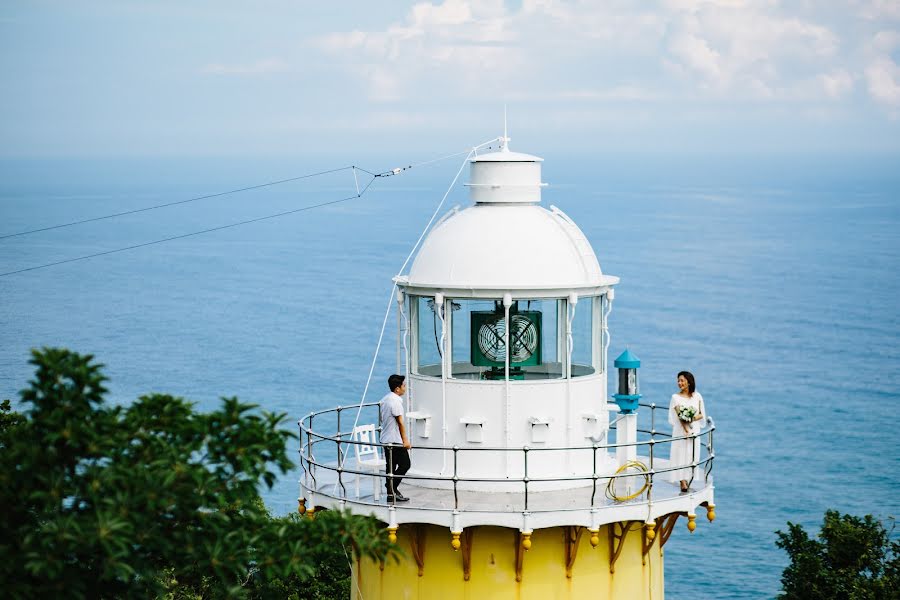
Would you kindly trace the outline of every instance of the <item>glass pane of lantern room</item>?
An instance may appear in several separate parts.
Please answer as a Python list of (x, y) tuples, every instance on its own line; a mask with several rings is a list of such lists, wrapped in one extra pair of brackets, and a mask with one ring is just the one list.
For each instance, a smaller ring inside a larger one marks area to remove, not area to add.
[(442, 325), (438, 312), (440, 308), (435, 306), (434, 298), (428, 297), (411, 297), (417, 304), (416, 332), (417, 360), (417, 374), (441, 377), (441, 355), (440, 344)]
[(590, 375), (595, 372), (593, 352), (594, 348), (593, 317), (593, 304), (596, 299), (591, 297), (580, 298), (574, 309), (574, 317), (572, 323), (572, 336), (573, 346), (571, 362), (572, 366), (572, 377)]
[(515, 305), (520, 315), (526, 315), (540, 325), (538, 332), (540, 352), (538, 357), (529, 355), (528, 335), (524, 335), (521, 323), (512, 318), (513, 330), (517, 332), (516, 339), (510, 341), (511, 354), (520, 358), (531, 356), (522, 361), (521, 369), (525, 379), (554, 379), (563, 377), (564, 373), (561, 356), (564, 356), (564, 348), (559, 348), (562, 341), (559, 331), (566, 321), (560, 319), (560, 315), (564, 314), (564, 302), (556, 299), (519, 299)]
[(510, 308), (510, 329), (507, 335), (505, 312), (500, 300), (476, 300), (454, 299), (452, 319), (452, 376), (456, 378), (492, 380), (505, 380), (506, 352), (506, 342), (509, 338), (510, 352), (510, 378), (514, 380), (559, 378), (563, 376), (559, 345), (560, 311), (560, 300), (516, 300)]
[[(482, 364), (486, 361), (475, 358), (475, 362), (483, 363), (478, 365), (473, 364), (472, 343), (472, 314), (476, 315), (476, 321), (481, 322), (478, 315), (492, 314), (503, 315), (501, 301), (485, 300), (452, 299), (451, 304), (453, 308), (451, 319), (452, 323), (452, 357), (451, 377), (459, 379), (486, 379), (485, 372), (490, 371), (491, 366)], [(475, 357), (483, 356), (487, 353), (497, 353), (505, 359), (502, 347), (498, 348), (487, 348)]]

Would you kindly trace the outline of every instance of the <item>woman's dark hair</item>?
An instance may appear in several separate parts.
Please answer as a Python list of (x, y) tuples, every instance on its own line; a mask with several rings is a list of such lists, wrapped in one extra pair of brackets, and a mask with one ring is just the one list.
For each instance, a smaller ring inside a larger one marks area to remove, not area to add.
[(397, 374), (392, 374), (388, 379), (388, 383), (390, 391), (393, 391), (404, 384), (405, 376)]
[(684, 376), (688, 383), (689, 391), (690, 394), (693, 395), (696, 389), (695, 379), (692, 373), (687, 371), (682, 371), (678, 373), (678, 377)]

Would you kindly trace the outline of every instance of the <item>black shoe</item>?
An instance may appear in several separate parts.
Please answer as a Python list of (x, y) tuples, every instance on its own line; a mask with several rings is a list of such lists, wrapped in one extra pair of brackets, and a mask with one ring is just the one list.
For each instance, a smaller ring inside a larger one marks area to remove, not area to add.
[(399, 491), (395, 491), (395, 496), (398, 500), (399, 501), (407, 501), (410, 499), (404, 495), (400, 492)]
[(408, 502), (410, 500), (402, 495), (397, 494), (395, 495), (389, 495), (386, 497), (387, 503), (391, 504), (398, 503)]

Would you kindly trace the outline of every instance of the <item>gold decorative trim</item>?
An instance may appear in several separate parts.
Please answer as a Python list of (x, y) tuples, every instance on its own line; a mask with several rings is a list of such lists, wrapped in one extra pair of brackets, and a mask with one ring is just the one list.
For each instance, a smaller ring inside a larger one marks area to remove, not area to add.
[(410, 536), (410, 542), (412, 553), (418, 567), (418, 573), (419, 577), (423, 577), (424, 573), (426, 538), (426, 525), (422, 524), (412, 524), (412, 533)]
[(669, 515), (661, 517), (657, 519), (657, 526), (659, 529), (659, 546), (660, 552), (668, 540), (681, 513), (674, 513)]
[(566, 577), (572, 579), (572, 569), (576, 559), (580, 539), (585, 529), (583, 526), (563, 526), (565, 550), (566, 564)]
[(471, 527), (463, 530), (462, 543), (462, 553), (463, 565), (464, 581), (469, 581), (471, 574), (471, 554), (475, 528)]
[(454, 552), (459, 550), (461, 546), (460, 538), (461, 532), (455, 532), (451, 531), (451, 546)]
[[(631, 521), (626, 522), (614, 523), (609, 523), (609, 539), (610, 561), (610, 573), (615, 573), (615, 564), (619, 557), (623, 548), (625, 539), (629, 531), (636, 522)], [(622, 531), (616, 534), (616, 528), (617, 524)]]
[(516, 552), (516, 581), (521, 583), (524, 558), (524, 553), (531, 548), (531, 533), (516, 532), (515, 544)]

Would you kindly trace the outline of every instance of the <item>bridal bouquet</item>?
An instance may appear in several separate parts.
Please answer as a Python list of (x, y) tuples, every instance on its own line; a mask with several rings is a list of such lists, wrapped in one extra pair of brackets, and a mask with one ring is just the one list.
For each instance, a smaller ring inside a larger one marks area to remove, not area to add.
[(689, 423), (693, 421), (696, 415), (696, 411), (693, 407), (687, 406), (680, 406), (680, 405), (676, 407), (676, 414), (680, 420)]

